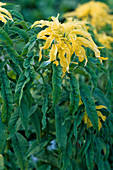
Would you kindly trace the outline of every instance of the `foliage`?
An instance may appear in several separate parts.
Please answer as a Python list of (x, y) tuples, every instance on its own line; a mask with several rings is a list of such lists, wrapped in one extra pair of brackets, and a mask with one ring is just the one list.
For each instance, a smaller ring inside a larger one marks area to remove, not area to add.
[[(93, 51), (82, 43), (85, 47), (84, 48), (88, 61), (85, 65), (85, 56), (81, 62), (78, 58), (78, 54), (74, 52), (69, 56), (72, 60), (68, 64), (68, 71), (63, 72), (61, 63), (62, 55), (60, 59), (56, 54), (58, 65), (52, 60), (48, 61), (49, 55), (48, 50), (52, 50), (53, 41), (48, 48), (44, 49), (45, 41), (36, 37), (42, 32), (36, 28), (31, 28), (32, 24), (25, 21), (22, 15), (18, 11), (12, 10), (10, 11), (13, 21), (8, 19), (6, 24), (1, 23), (0, 32), (0, 93), (1, 91), (0, 101), (0, 169), (10, 170), (15, 169), (27, 170), (28, 169), (42, 169), (55, 170), (59, 169), (63, 170), (74, 169), (86, 169), (90, 170), (97, 169), (112, 169), (113, 149), (112, 150), (113, 140), (113, 132), (112, 128), (113, 124), (113, 115), (111, 111), (111, 101), (109, 100), (112, 86), (112, 76), (106, 66), (107, 61), (99, 62), (106, 57), (110, 57), (111, 51), (104, 49), (98, 49), (99, 54), (104, 55), (96, 57)], [(89, 45), (88, 47), (95, 45), (94, 47), (100, 46), (100, 42), (96, 39), (92, 26), (89, 30), (90, 34), (83, 34), (81, 26), (80, 33), (78, 39), (85, 35)], [(43, 48), (42, 53), (42, 58), (40, 61), (40, 48)], [(87, 35), (92, 36), (93, 40), (89, 41)], [(43, 21), (50, 24), (53, 21)], [(45, 38), (49, 37), (46, 33)], [(61, 26), (61, 22), (57, 23)], [(70, 45), (74, 43), (73, 40)], [(83, 22), (80, 22), (83, 26)]]

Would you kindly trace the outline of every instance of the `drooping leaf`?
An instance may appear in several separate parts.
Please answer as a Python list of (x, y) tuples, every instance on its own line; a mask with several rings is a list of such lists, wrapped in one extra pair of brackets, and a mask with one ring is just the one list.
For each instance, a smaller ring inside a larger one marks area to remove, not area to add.
[(53, 99), (53, 105), (54, 105), (59, 101), (61, 93), (61, 85), (62, 81), (61, 76), (62, 73), (61, 68), (60, 66), (56, 66), (54, 63), (53, 68), (53, 74), (52, 79), (53, 93), (52, 91)]
[(59, 162), (58, 158), (51, 152), (47, 151), (43, 152), (42, 152), (37, 155), (39, 161), (49, 164), (50, 164), (57, 168), (58, 169), (60, 169)]
[(90, 75), (91, 81), (94, 87), (98, 86), (97, 85), (97, 77), (94, 70), (89, 66), (86, 66), (85, 68), (89, 75)]
[(11, 60), (9, 60), (10, 64), (9, 64), (12, 69), (17, 76), (18, 78), (21, 73), (21, 71), (20, 67)]
[(82, 158), (88, 149), (90, 145), (91, 141), (91, 137), (90, 133), (86, 133), (86, 135), (84, 143), (79, 152), (80, 158)]
[(21, 170), (25, 170), (25, 155), (28, 148), (28, 144), (26, 139), (19, 133), (16, 133), (14, 137), (12, 139), (12, 145), (16, 156), (18, 161), (19, 166)]
[(15, 94), (16, 99), (19, 103), (20, 105), (23, 94), (23, 91), (25, 86), (29, 81), (29, 79), (27, 79), (24, 73), (23, 71), (20, 75), (16, 85)]
[(16, 10), (12, 10), (10, 11), (13, 17), (15, 17), (20, 20), (24, 20), (24, 19), (21, 13), (20, 13)]
[(42, 128), (43, 130), (46, 126), (46, 115), (48, 108), (48, 94), (52, 93), (51, 92), (51, 86), (49, 84), (45, 84), (44, 87), (44, 96), (42, 110), (43, 114), (42, 123)]
[(50, 141), (47, 141), (41, 142), (39, 145), (37, 141), (34, 141), (30, 147), (28, 149), (26, 153), (26, 158), (33, 154), (34, 156), (34, 154), (38, 154), (44, 151), (44, 147), (46, 147), (49, 142)]
[(43, 125), (42, 129), (44, 129), (46, 126), (46, 113), (48, 109), (48, 96), (47, 95), (44, 97), (42, 109), (43, 114), (42, 125)]
[(55, 109), (55, 120), (56, 134), (56, 139), (58, 143), (59, 148), (63, 151), (64, 151), (66, 147), (67, 137), (66, 125), (64, 124), (63, 126), (64, 114), (65, 114), (64, 109), (63, 111), (60, 107), (56, 106)]
[(102, 156), (99, 156), (97, 166), (98, 166), (98, 170), (105, 170), (104, 167), (104, 162)]
[(40, 125), (41, 127), (40, 123), (40, 119), (39, 115), (41, 114), (39, 110), (38, 108), (37, 110), (38, 105), (34, 105), (36, 106), (32, 106), (30, 110), (30, 115), (29, 116), (34, 127), (35, 128), (37, 137), (38, 143), (40, 143), (41, 135), (41, 129)]
[(0, 74), (1, 82), (1, 86), (2, 84), (1, 89), (1, 95), (3, 99), (3, 101), (4, 103), (3, 102), (1, 117), (2, 115), (2, 122), (4, 123), (8, 123), (10, 116), (13, 111), (13, 97), (10, 85), (10, 82), (5, 72), (3, 70)]
[(75, 117), (74, 122), (74, 134), (76, 141), (77, 139), (77, 128), (80, 124), (82, 120), (82, 118), (84, 114), (84, 112), (78, 112)]
[(70, 103), (71, 101), (69, 108), (70, 113), (73, 115), (74, 115), (78, 108), (79, 104), (79, 96), (80, 94), (79, 89), (79, 85), (78, 81), (74, 75), (70, 73), (68, 74), (70, 78), (70, 87), (71, 91), (70, 96)]
[(104, 169), (107, 170), (112, 170), (110, 166), (110, 163), (106, 160), (104, 163)]
[(0, 41), (3, 41), (10, 45), (13, 45), (13, 43), (11, 39), (10, 39), (8, 35), (5, 31), (6, 30), (3, 30), (0, 26)]
[(95, 106), (95, 103), (90, 91), (90, 90), (87, 85), (86, 85), (82, 83), (80, 85), (80, 94), (86, 109), (86, 113), (87, 113), (90, 120), (93, 125), (93, 126), (97, 131), (98, 129), (98, 117)]
[(93, 95), (95, 99), (96, 100), (100, 102), (103, 106), (106, 106), (108, 111), (110, 112), (111, 110), (111, 104), (107, 97), (105, 95), (100, 89), (96, 88), (93, 93)]
[(7, 60), (6, 60), (1, 63), (0, 64), (0, 73), (2, 71), (7, 62)]
[(12, 45), (6, 44), (4, 46), (6, 49), (9, 56), (11, 60), (21, 68), (22, 68), (22, 64), (20, 63), (24, 60), (18, 56), (20, 55), (15, 51), (17, 50), (13, 50), (15, 49), (11, 46)]
[(92, 147), (90, 146), (87, 150), (85, 154), (86, 158), (86, 163), (88, 170), (93, 170), (94, 168), (94, 159), (93, 161), (94, 157), (94, 151)]
[(1, 112), (0, 114), (0, 152), (1, 154), (3, 150), (5, 145), (6, 140), (5, 139), (5, 127), (3, 123), (2, 124), (1, 116)]
[(26, 102), (25, 97), (23, 97), (21, 101), (20, 106), (21, 111), (20, 112), (20, 117), (23, 125), (26, 131), (26, 135), (27, 134), (28, 124), (29, 110), (27, 103), (27, 100)]
[(27, 43), (29, 38), (27, 34), (24, 29), (21, 29), (15, 26), (14, 26), (10, 28), (11, 31), (16, 33), (20, 35), (22, 38), (23, 40), (24, 38), (25, 43)]
[(38, 36), (34, 35), (29, 39), (29, 41), (24, 47), (22, 51), (22, 55), (21, 53), (22, 56), (27, 54), (29, 51), (30, 53), (30, 51), (34, 46), (36, 43), (37, 37)]
[(13, 136), (14, 136), (16, 131), (17, 125), (18, 120), (19, 120), (20, 109), (18, 106), (14, 112), (13, 114), (12, 112), (9, 122), (9, 127), (8, 125), (9, 130), (8, 128), (9, 132), (9, 137), (8, 135), (9, 139)]

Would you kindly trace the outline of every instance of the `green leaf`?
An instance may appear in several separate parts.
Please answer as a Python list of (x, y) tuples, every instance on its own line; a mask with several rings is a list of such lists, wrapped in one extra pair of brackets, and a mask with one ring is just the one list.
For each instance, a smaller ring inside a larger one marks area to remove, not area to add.
[(106, 160), (104, 163), (104, 169), (107, 170), (111, 170), (110, 163)]
[(86, 163), (88, 170), (93, 170), (94, 168), (94, 161), (93, 163), (94, 152), (93, 148), (90, 146), (86, 152), (85, 154), (86, 158)]
[(93, 93), (93, 95), (95, 99), (96, 100), (102, 104), (102, 105), (106, 106), (108, 111), (111, 112), (111, 104), (107, 97), (105, 95), (100, 89), (96, 88)]
[(30, 118), (33, 125), (36, 131), (36, 132), (38, 143), (40, 143), (41, 135), (41, 128), (40, 125), (41, 127), (40, 123), (40, 119), (39, 115), (41, 114), (38, 108), (37, 110), (37, 107), (39, 106), (36, 105), (34, 106), (32, 106), (30, 110)]
[(87, 113), (90, 120), (93, 125), (93, 126), (98, 132), (98, 117), (95, 106), (95, 103), (91, 94), (90, 90), (87, 85), (86, 85), (82, 83), (80, 83), (80, 94), (86, 109), (86, 113)]
[(57, 168), (58, 169), (60, 169), (58, 158), (55, 156), (56, 155), (51, 152), (47, 151), (44, 152), (42, 152), (37, 155), (38, 160), (45, 163), (50, 164)]
[(3, 41), (10, 45), (14, 45), (13, 44), (12, 40), (11, 40), (6, 32), (0, 27), (0, 41)]
[(7, 61), (8, 60), (4, 61), (1, 63), (0, 64), (0, 73), (2, 71), (7, 62)]
[[(4, 46), (6, 49), (9, 56), (11, 60), (21, 68), (22, 67), (21, 63), (23, 60), (23, 59), (19, 57), (18, 53), (13, 49), (14, 48), (10, 46), (12, 45), (6, 44)], [(20, 62), (20, 60), (21, 60), (21, 61)]]
[(104, 162), (102, 157), (101, 155), (98, 159), (98, 165), (97, 163), (98, 169), (99, 170), (105, 170), (104, 167)]
[(43, 125), (42, 130), (46, 128), (46, 113), (48, 109), (48, 98), (47, 94), (44, 98), (43, 102), (42, 111), (43, 112), (42, 125)]
[(36, 45), (37, 35), (33, 35), (29, 40), (29, 41), (24, 47), (22, 51), (22, 52), (21, 56), (26, 55), (29, 51), (30, 53), (30, 50), (34, 47), (35, 43)]
[(45, 61), (43, 62), (42, 62), (38, 69), (43, 68), (47, 66), (52, 62), (48, 61)]
[(48, 96), (51, 92), (51, 86), (49, 84), (45, 84), (44, 87), (44, 95), (42, 109), (43, 115), (42, 122), (42, 126), (43, 124), (42, 131), (45, 127), (46, 129), (46, 115), (48, 108)]
[(106, 160), (104, 161), (108, 160), (109, 155), (110, 153), (110, 149), (109, 144), (106, 144), (106, 148), (104, 160)]
[(2, 118), (2, 122), (4, 123), (8, 123), (10, 116), (13, 111), (13, 97), (10, 85), (10, 82), (5, 72), (2, 71), (0, 75), (1, 81), (1, 95), (3, 99), (2, 114), (1, 112)]
[(82, 120), (82, 118), (84, 114), (84, 112), (77, 112), (77, 113), (74, 120), (74, 134), (76, 141), (77, 139), (77, 128), (80, 124)]
[(24, 72), (23, 71), (20, 75), (16, 85), (15, 92), (15, 97), (16, 99), (19, 103), (20, 105), (23, 95), (23, 93), (25, 85), (29, 82), (29, 81), (28, 77), (27, 79)]
[(21, 109), (20, 113), (20, 117), (23, 125), (26, 131), (26, 135), (27, 134), (28, 124), (29, 110), (29, 109), (26, 99), (25, 101), (25, 97), (23, 97), (20, 104), (20, 109)]
[(59, 66), (55, 66), (57, 65), (53, 64), (53, 74), (52, 79), (53, 93), (52, 91), (53, 99), (53, 105), (54, 105), (59, 101), (61, 94), (61, 87), (62, 83), (61, 74), (62, 74), (61, 67)]
[(12, 144), (15, 154), (17, 158), (18, 163), (21, 170), (25, 170), (25, 155), (28, 148), (28, 144), (27, 141), (21, 134), (17, 133), (16, 133), (14, 137), (12, 139)]
[(16, 131), (17, 125), (18, 120), (19, 120), (20, 109), (18, 106), (14, 112), (13, 114), (12, 112), (9, 122), (9, 127), (8, 125), (9, 130), (8, 128), (9, 132), (9, 134), (8, 139), (9, 139), (13, 136), (14, 136)]
[(23, 40), (24, 38), (25, 43), (27, 43), (29, 39), (29, 38), (25, 30), (23, 29), (21, 29), (15, 26), (14, 26), (10, 28), (11, 32), (14, 32), (18, 34), (22, 37)]
[(34, 156), (34, 154), (38, 154), (44, 151), (44, 147), (48, 146), (46, 145), (51, 141), (47, 141), (41, 142), (39, 145), (37, 141), (34, 141), (27, 151), (26, 154), (26, 158), (33, 154)]
[(27, 55), (27, 57), (24, 61), (23, 65), (25, 69), (27, 69), (32, 65), (34, 64), (34, 52), (29, 52)]
[(86, 133), (86, 135), (84, 143), (80, 150), (78, 156), (79, 154), (80, 158), (83, 158), (84, 155), (88, 149), (90, 145), (91, 141), (91, 137), (90, 133)]
[(91, 81), (94, 87), (98, 86), (97, 85), (97, 77), (94, 70), (89, 66), (86, 66), (85, 68), (89, 75), (90, 75)]
[(19, 77), (20, 73), (21, 75), (21, 70), (18, 65), (11, 60), (9, 60), (10, 64), (9, 64), (12, 69), (17, 76)]
[(1, 154), (3, 150), (5, 145), (6, 140), (5, 139), (5, 127), (1, 120), (1, 113), (0, 115), (0, 152)]
[(13, 17), (15, 17), (20, 20), (24, 20), (23, 16), (16, 10), (12, 10), (10, 11)]
[(65, 115), (64, 110), (63, 111), (60, 107), (56, 106), (55, 109), (55, 120), (56, 134), (56, 139), (58, 143), (59, 148), (63, 151), (64, 151), (66, 147), (67, 137), (67, 131), (65, 123), (63, 126), (63, 123)]
[(42, 165), (37, 169), (40, 170), (51, 170), (51, 165)]
[(70, 99), (71, 103), (69, 107), (69, 110), (72, 115), (74, 115), (78, 108), (79, 104), (79, 96), (80, 94), (79, 89), (79, 85), (78, 81), (74, 75), (70, 73), (68, 74), (70, 78), (70, 90), (71, 88)]
[(75, 71), (74, 69), (74, 74), (78, 74), (78, 73), (85, 76), (88, 76), (88, 72), (86, 71), (85, 67), (79, 66), (80, 67), (76, 67)]
[(67, 170), (69, 168), (71, 170), (72, 168), (71, 159), (70, 159), (72, 155), (73, 150), (73, 146), (71, 141), (72, 140), (68, 139), (66, 149), (61, 159), (63, 160), (63, 165), (61, 169), (63, 170)]

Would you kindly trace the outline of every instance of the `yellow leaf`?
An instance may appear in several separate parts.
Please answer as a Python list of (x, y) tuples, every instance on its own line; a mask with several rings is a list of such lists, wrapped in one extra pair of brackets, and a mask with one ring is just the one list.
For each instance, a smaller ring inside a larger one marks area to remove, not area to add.
[(97, 108), (95, 109), (100, 109), (104, 108), (107, 109), (106, 106), (100, 105), (95, 107)]
[(101, 118), (104, 122), (106, 120), (106, 116), (103, 116), (101, 112), (99, 111), (97, 111), (98, 116), (101, 117)]

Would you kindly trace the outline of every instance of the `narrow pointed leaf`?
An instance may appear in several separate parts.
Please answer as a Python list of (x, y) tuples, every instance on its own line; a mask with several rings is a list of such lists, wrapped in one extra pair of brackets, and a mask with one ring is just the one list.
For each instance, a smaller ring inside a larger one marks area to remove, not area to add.
[(93, 126), (97, 131), (98, 129), (98, 117), (95, 106), (95, 103), (89, 88), (88, 87), (88, 86), (82, 83), (80, 85), (80, 94), (86, 109), (86, 111), (90, 120), (93, 125)]
[(63, 125), (64, 115), (65, 114), (64, 111), (57, 106), (55, 108), (55, 120), (56, 134), (56, 139), (58, 143), (58, 145), (61, 150), (65, 150), (66, 147), (67, 137), (66, 125)]
[(54, 105), (59, 101), (61, 94), (61, 82), (62, 84), (61, 73), (62, 73), (61, 68), (60, 66), (56, 66), (54, 63), (53, 68), (53, 74), (52, 79), (53, 93), (52, 91), (53, 99), (53, 105)]
[(71, 103), (69, 107), (70, 113), (74, 115), (78, 108), (79, 104), (79, 96), (80, 94), (79, 89), (79, 85), (78, 81), (74, 75), (70, 73), (71, 74), (68, 74), (70, 78), (70, 87), (71, 91), (70, 96), (70, 101)]
[(28, 144), (26, 140), (21, 134), (17, 133), (16, 133), (14, 137), (12, 139), (12, 143), (14, 151), (18, 161), (19, 166), (21, 170), (25, 170), (25, 158), (24, 160), (25, 156), (28, 146)]
[(2, 71), (0, 74), (1, 82), (2, 86), (1, 87), (1, 95), (3, 99), (2, 114), (1, 112), (2, 118), (2, 122), (5, 123), (7, 122), (8, 123), (10, 116), (13, 111), (13, 97), (10, 85), (10, 82), (5, 72)]

